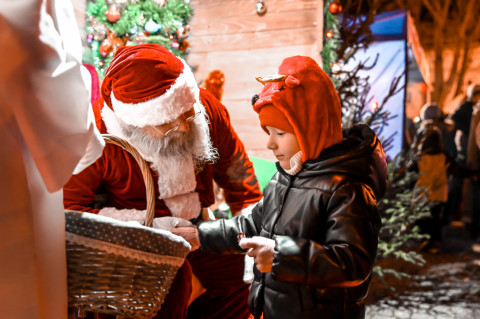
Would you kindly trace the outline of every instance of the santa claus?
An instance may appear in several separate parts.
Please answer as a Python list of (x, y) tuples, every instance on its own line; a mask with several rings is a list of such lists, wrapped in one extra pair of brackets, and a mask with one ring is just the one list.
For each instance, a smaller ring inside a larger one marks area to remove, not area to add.
[[(156, 196), (154, 226), (168, 228), (178, 224), (184, 225), (207, 218), (201, 211), (214, 203), (213, 180), (223, 189), (226, 200), (235, 216), (259, 201), (261, 194), (252, 166), (244, 147), (231, 125), (227, 109), (204, 89), (199, 89), (189, 66), (160, 45), (150, 44), (133, 46), (119, 48), (107, 71), (101, 87), (102, 98), (95, 105), (97, 125), (101, 132), (116, 135), (130, 142), (150, 165), (154, 180)], [(192, 271), (206, 291), (190, 305), (189, 318), (247, 318), (249, 311), (247, 305), (248, 285), (243, 282), (243, 255), (210, 256), (198, 250), (190, 253), (185, 263), (179, 271), (157, 318), (186, 318), (192, 287)], [(81, 173), (72, 177), (64, 188), (64, 203), (66, 209), (93, 212), (123, 220), (137, 220), (141, 222), (145, 219), (146, 200), (145, 187), (139, 167), (128, 152), (114, 145), (107, 145), (101, 158)], [(101, 208), (95, 207), (94, 198), (100, 189), (107, 193), (106, 205)]]

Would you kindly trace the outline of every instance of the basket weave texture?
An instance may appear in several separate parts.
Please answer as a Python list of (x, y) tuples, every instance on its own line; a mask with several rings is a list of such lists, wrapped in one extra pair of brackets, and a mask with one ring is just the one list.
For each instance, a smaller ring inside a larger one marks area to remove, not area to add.
[(69, 307), (77, 308), (82, 312), (90, 311), (115, 315), (119, 318), (152, 318), (159, 311), (174, 278), (190, 249), (190, 245), (182, 238), (167, 231), (151, 228), (154, 215), (155, 197), (152, 178), (147, 164), (133, 147), (125, 141), (115, 136), (104, 135), (105, 142), (120, 146), (129, 152), (140, 165), (147, 189), (147, 218), (144, 226), (137, 222), (126, 222), (95, 214), (66, 211), (66, 234)]

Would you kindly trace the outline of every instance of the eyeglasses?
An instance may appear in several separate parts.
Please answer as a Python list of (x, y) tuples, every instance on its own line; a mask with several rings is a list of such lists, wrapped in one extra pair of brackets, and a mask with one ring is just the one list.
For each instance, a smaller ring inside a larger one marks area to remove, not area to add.
[(165, 133), (162, 133), (159, 129), (154, 126), (150, 126), (153, 128), (159, 133), (165, 137), (166, 136), (178, 130), (179, 127), (185, 123), (190, 123), (196, 119), (201, 113), (202, 112), (198, 112), (193, 115), (180, 122), (166, 131)]

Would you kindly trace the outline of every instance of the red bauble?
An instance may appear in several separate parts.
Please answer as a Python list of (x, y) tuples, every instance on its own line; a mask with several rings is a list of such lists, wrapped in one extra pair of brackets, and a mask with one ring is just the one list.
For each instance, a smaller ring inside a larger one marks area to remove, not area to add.
[(154, 1), (158, 6), (163, 7), (165, 4), (165, 0), (154, 0)]
[(113, 47), (112, 46), (108, 41), (109, 40), (105, 40), (101, 45), (99, 48), (99, 51), (103, 58), (104, 56), (104, 59), (107, 55), (113, 51)]
[(333, 2), (329, 5), (329, 9), (330, 13), (334, 14), (335, 15), (341, 13), (343, 8), (339, 2)]
[(114, 7), (112, 7), (106, 11), (107, 20), (112, 23), (113, 23), (119, 20), (121, 16), (121, 15), (120, 11), (116, 8)]

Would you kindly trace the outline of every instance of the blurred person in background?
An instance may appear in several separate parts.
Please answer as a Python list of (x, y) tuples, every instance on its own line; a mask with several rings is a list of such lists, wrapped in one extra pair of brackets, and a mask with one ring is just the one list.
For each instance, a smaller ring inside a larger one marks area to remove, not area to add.
[[(466, 93), (466, 99), (455, 109), (447, 117), (452, 120), (454, 125), (455, 142), (456, 148), (455, 162), (462, 166), (466, 165), (470, 127), (472, 119), (473, 107), (480, 99), (480, 85), (473, 83), (468, 86)], [(453, 221), (462, 221), (462, 199), (464, 180), (461, 176), (451, 176), (449, 182), (449, 189), (448, 200), (445, 206), (445, 211), (449, 213)]]
[(415, 188), (415, 197), (423, 193), (431, 204), (430, 208), (431, 216), (420, 219), (418, 223), (422, 232), (430, 236), (429, 240), (422, 244), (421, 249), (429, 250), (433, 252), (437, 251), (442, 238), (441, 214), (448, 195), (447, 164), (448, 160), (445, 151), (443, 143), (443, 137), (441, 125), (442, 112), (438, 104), (430, 103), (423, 106), (420, 112), (421, 123), (414, 140), (413, 147), (415, 162), (415, 167), (418, 172), (418, 178)]
[[(480, 98), (480, 86), (475, 84), (473, 93), (474, 99), (476, 103), (473, 108), (471, 123), (470, 128), (470, 133), (468, 141), (467, 162), (467, 166), (469, 169), (478, 171), (480, 168)], [(471, 190), (473, 204), (472, 209), (470, 237), (477, 242), (480, 242), (480, 180), (478, 174), (471, 180), (472, 189)]]
[(441, 109), (436, 103), (427, 103), (422, 108), (420, 112), (421, 121), (420, 126), (415, 137), (412, 149), (413, 153), (414, 164), (411, 168), (417, 169), (418, 174), (418, 178), (415, 188), (415, 192), (418, 196), (423, 193), (427, 198), (430, 203), (430, 208), (431, 216), (420, 220), (418, 222), (422, 232), (429, 235), (430, 239), (422, 244), (421, 249), (429, 250), (431, 252), (437, 252), (442, 238), (442, 230), (445, 225), (442, 221), (450, 219), (450, 212), (445, 210), (445, 204), (448, 199), (448, 193), (449, 189), (448, 176), (450, 174), (461, 180), (466, 177), (470, 176), (474, 173), (464, 166), (459, 164), (455, 160), (446, 149), (445, 144), (445, 133), (449, 133), (453, 129), (453, 125), (449, 120), (445, 118)]

